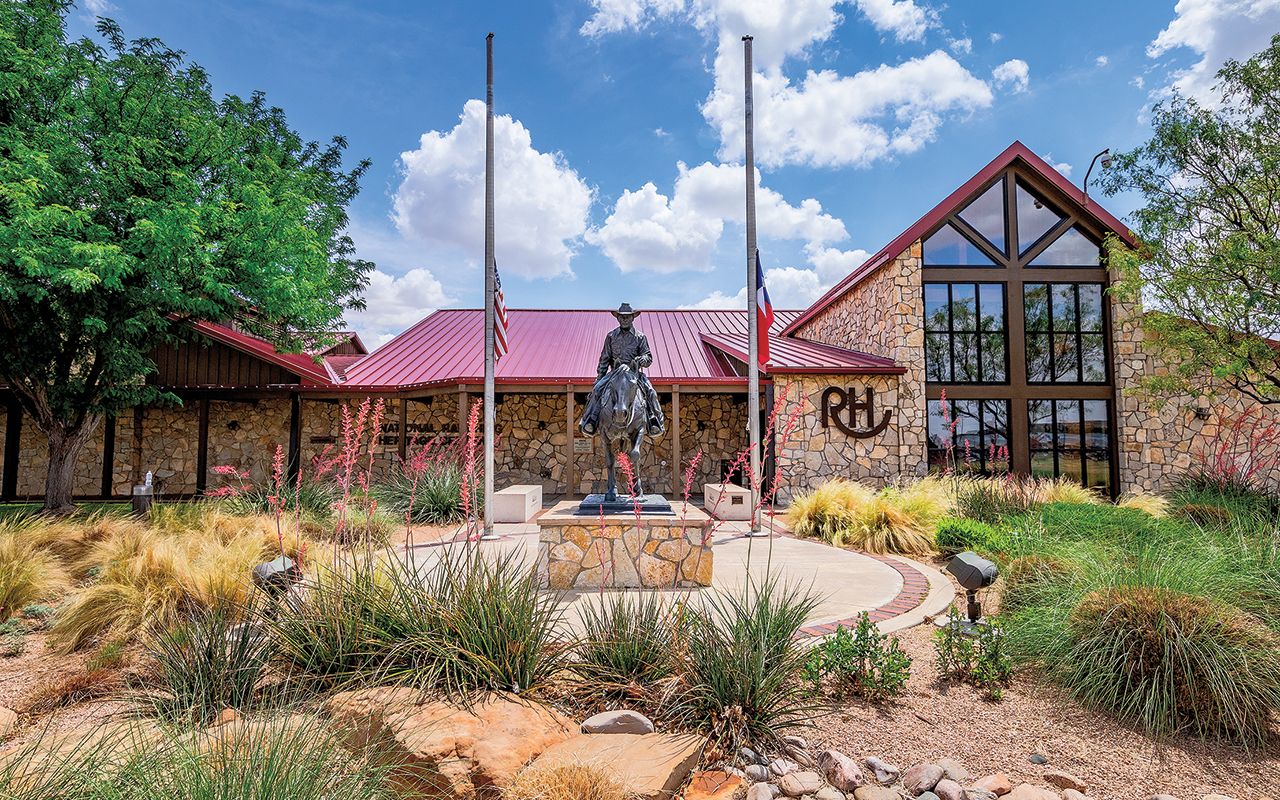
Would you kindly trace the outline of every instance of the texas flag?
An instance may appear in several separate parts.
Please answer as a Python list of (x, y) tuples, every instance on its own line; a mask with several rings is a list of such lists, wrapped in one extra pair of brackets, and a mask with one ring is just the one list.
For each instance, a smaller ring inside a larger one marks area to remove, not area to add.
[(756, 252), (757, 308), (757, 359), (760, 367), (767, 367), (770, 360), (768, 333), (774, 321), (774, 314), (765, 283), (764, 275), (761, 264), (758, 248)]

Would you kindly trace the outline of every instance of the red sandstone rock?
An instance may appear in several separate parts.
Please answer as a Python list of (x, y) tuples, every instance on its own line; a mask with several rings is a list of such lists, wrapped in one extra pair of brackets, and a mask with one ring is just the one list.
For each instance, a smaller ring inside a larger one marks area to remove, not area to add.
[(999, 796), (1007, 795), (1011, 792), (1013, 787), (1007, 775), (1002, 772), (998, 772), (979, 779), (971, 785), (975, 788), (991, 792)]

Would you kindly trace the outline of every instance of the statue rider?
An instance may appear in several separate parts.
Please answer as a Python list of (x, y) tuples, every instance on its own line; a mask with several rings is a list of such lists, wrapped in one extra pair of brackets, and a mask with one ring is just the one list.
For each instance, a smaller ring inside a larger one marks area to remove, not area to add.
[(665, 430), (665, 421), (657, 394), (643, 371), (652, 364), (652, 355), (646, 336), (634, 328), (633, 323), (639, 312), (633, 310), (629, 303), (622, 303), (617, 311), (612, 312), (619, 325), (606, 336), (597, 366), (597, 378), (579, 427), (584, 435), (593, 436), (596, 432), (599, 420), (599, 396), (607, 375), (614, 369), (625, 364), (637, 373), (646, 404), (648, 434), (659, 437)]

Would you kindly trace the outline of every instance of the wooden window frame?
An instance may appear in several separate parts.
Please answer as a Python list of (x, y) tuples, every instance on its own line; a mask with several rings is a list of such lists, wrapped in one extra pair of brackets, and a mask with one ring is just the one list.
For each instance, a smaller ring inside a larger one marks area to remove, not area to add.
[[(927, 344), (929, 335), (946, 335), (949, 347), (949, 373), (952, 379), (946, 384), (981, 385), (1001, 386), (1009, 382), (1010, 358), (1008, 322), (1008, 305), (1007, 286), (1002, 282), (980, 282), (954, 280), (950, 281), (928, 281), (923, 286), (945, 286), (947, 290), (947, 325), (945, 329), (929, 330), (927, 315), (924, 330)], [(1003, 379), (992, 381), (983, 380), (961, 381), (956, 379), (956, 335), (961, 334), (972, 334), (975, 338), (977, 369), (979, 375), (984, 374), (983, 343), (984, 333), (995, 333), (982, 330), (982, 309), (981, 290), (982, 286), (996, 286), (1002, 294), (1002, 327), (999, 332), (1003, 341)], [(954, 286), (970, 286), (974, 288), (975, 304), (975, 329), (971, 331), (955, 329), (954, 311)], [(929, 373), (926, 359), (926, 379)]]

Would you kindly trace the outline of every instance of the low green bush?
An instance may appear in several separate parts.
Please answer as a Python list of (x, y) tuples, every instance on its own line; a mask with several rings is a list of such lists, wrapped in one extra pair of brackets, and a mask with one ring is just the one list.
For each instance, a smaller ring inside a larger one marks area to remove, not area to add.
[[(421, 469), (416, 476), (410, 471), (392, 470), (374, 486), (373, 492), (379, 503), (379, 507), (403, 522), (407, 515), (413, 523), (440, 525), (460, 522), (464, 515), (463, 493), (465, 478), (464, 468), (453, 460), (442, 460), (430, 464)], [(482, 501), (478, 487), (473, 487), (473, 508), (479, 508)]]
[(777, 747), (782, 730), (805, 722), (815, 709), (801, 680), (808, 652), (796, 642), (798, 631), (817, 605), (817, 599), (805, 589), (783, 584), (773, 576), (760, 579), (750, 577), (737, 592), (709, 593), (690, 614), (682, 674), (687, 684), (676, 700), (679, 723), (709, 733), (721, 752), (736, 752), (739, 746)]
[(950, 556), (966, 551), (974, 551), (986, 555), (1004, 551), (1007, 545), (1007, 535), (993, 525), (976, 520), (959, 518), (946, 518), (938, 524), (935, 534), (938, 549), (943, 555)]
[(998, 619), (990, 618), (973, 626), (972, 632), (957, 608), (951, 606), (947, 623), (933, 634), (937, 668), (943, 677), (969, 682), (981, 690), (988, 699), (997, 701), (1003, 698), (1003, 693), (1012, 678), (1012, 659), (1006, 648), (1003, 627)]
[(842, 627), (810, 649), (803, 674), (813, 690), (837, 699), (853, 696), (877, 702), (903, 694), (913, 661), (901, 647), (897, 639), (879, 631), (867, 613), (863, 611), (854, 630)]
[(677, 669), (676, 656), (679, 638), (684, 626), (684, 607), (668, 605), (657, 592), (624, 593), (601, 596), (598, 603), (584, 597), (580, 613), (581, 633), (575, 646), (574, 669), (596, 688), (623, 688), (635, 685), (648, 686), (671, 678)]

